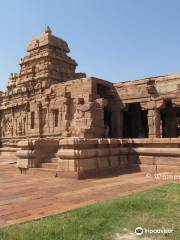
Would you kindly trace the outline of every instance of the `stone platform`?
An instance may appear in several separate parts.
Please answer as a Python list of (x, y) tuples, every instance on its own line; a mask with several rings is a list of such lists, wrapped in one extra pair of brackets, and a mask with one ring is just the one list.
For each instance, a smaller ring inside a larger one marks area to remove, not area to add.
[(64, 212), (98, 202), (126, 195), (130, 193), (143, 190), (161, 184), (168, 183), (164, 181), (155, 180), (154, 178), (145, 176), (145, 173), (135, 173), (113, 176), (105, 178), (83, 180), (48, 177), (44, 175), (22, 175), (17, 172), (14, 164), (0, 164), (0, 227), (16, 224), (50, 215)]
[(102, 138), (103, 139), (71, 138), (66, 138), (58, 140), (46, 139), (39, 139), (26, 141), (21, 141), (18, 143), (17, 160), (17, 166), (22, 173), (29, 174), (47, 174), (58, 177), (67, 177), (83, 179), (84, 178), (104, 176), (108, 176), (111, 174), (122, 174), (130, 171), (137, 172), (146, 172), (157, 173), (170, 172), (173, 174), (180, 174), (180, 138), (164, 138), (124, 139)]

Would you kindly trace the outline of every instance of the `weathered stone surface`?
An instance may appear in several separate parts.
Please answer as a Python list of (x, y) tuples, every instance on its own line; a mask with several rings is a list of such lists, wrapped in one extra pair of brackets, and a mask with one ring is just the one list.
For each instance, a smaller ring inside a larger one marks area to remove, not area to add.
[(29, 167), (29, 163), (28, 159), (23, 159), (19, 158), (17, 162), (17, 167), (23, 169), (28, 169)]
[(83, 158), (91, 158), (97, 155), (97, 149), (84, 149), (80, 150), (76, 149), (59, 149), (58, 153), (56, 154), (62, 159), (68, 158), (70, 159), (74, 159), (78, 158), (76, 159)]
[[(9, 79), (6, 92), (0, 92), (0, 137), (1, 141), (0, 158), (11, 159), (17, 159), (17, 166), (24, 169), (41, 167), (54, 170), (79, 172), (91, 170), (116, 168), (129, 165), (143, 164), (152, 165), (169, 165), (168, 156), (173, 161), (172, 165), (179, 165), (180, 147), (180, 78), (180, 74), (147, 78), (134, 81), (115, 83), (92, 77), (86, 77), (85, 73), (75, 73), (77, 62), (68, 55), (70, 51), (68, 45), (64, 40), (53, 35), (51, 30), (48, 26), (42, 35), (33, 39), (27, 47), (28, 55), (21, 59), (19, 73), (11, 73)], [(10, 142), (15, 145), (10, 146)]]

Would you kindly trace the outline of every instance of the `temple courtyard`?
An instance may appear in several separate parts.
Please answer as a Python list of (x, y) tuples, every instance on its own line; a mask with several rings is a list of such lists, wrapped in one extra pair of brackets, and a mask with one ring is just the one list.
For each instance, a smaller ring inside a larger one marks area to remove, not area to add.
[(0, 227), (3, 227), (28, 221), (41, 218), (53, 214), (61, 213), (88, 205), (126, 195), (133, 192), (139, 191), (159, 185), (167, 183), (164, 179), (159, 180), (142, 172), (137, 172), (106, 177), (83, 180), (79, 180), (72, 178), (56, 178), (45, 174), (27, 175), (17, 173), (15, 165), (3, 162), (0, 162), (0, 169)]

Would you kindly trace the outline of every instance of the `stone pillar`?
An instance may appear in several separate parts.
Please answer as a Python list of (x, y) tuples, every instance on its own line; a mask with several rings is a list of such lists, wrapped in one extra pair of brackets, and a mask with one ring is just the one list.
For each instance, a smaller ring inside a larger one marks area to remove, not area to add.
[(37, 112), (36, 110), (37, 117), (38, 129), (38, 133), (40, 137), (42, 133), (42, 109), (41, 104), (39, 101), (37, 104)]
[(160, 132), (160, 124), (161, 120), (160, 115), (160, 111), (157, 109), (151, 109), (149, 110), (148, 111), (148, 120), (149, 136), (151, 138), (157, 138), (161, 137)]
[(50, 109), (49, 107), (49, 115), (48, 113), (49, 117), (48, 115), (49, 125), (49, 133), (52, 134), (54, 133), (54, 122), (53, 109)]
[(118, 138), (122, 138), (123, 136), (123, 112), (121, 111), (113, 111), (112, 114), (111, 124), (112, 130), (112, 137)]
[(11, 132), (13, 138), (15, 135), (15, 126), (14, 128), (15, 124), (14, 111), (13, 107), (11, 110), (12, 121)]
[(50, 131), (49, 121), (50, 109), (48, 108), (50, 108), (49, 104), (50, 106), (49, 102), (44, 102), (46, 103), (42, 104), (42, 112), (41, 116), (42, 114), (41, 120), (42, 118), (42, 134), (48, 135)]
[[(40, 102), (34, 103), (34, 102), (30, 105), (29, 109), (25, 110), (27, 111), (27, 128), (26, 135), (31, 136), (37, 136), (37, 137), (41, 136), (41, 104)], [(34, 126), (32, 126), (33, 116), (32, 114), (34, 114)]]
[(111, 137), (114, 138), (122, 138), (123, 136), (123, 111), (124, 107), (121, 103), (117, 102), (115, 102), (112, 104), (111, 102), (110, 107), (110, 111), (112, 112), (111, 119)]

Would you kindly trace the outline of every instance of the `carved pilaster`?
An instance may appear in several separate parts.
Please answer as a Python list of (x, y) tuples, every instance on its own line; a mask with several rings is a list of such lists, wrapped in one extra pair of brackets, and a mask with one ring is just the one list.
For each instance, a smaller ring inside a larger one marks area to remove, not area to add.
[(160, 111), (157, 109), (149, 109), (148, 112), (148, 123), (149, 133), (149, 137), (156, 138), (154, 137), (158, 138), (161, 137), (160, 134), (160, 125), (161, 121), (159, 120), (161, 120), (160, 115)]
[(42, 132), (42, 107), (41, 102), (38, 102), (37, 105), (37, 121), (39, 133), (39, 136), (41, 136)]
[(161, 137), (161, 118), (160, 109), (164, 107), (164, 100), (159, 100), (157, 101), (153, 101), (142, 103), (141, 102), (141, 106), (144, 110), (148, 110), (148, 116), (147, 114), (148, 119), (148, 123), (149, 135), (150, 138), (157, 138)]
[(123, 110), (126, 109), (126, 105), (121, 103), (119, 104), (115, 104), (111, 106), (112, 117), (111, 119), (112, 133), (112, 137), (117, 138), (122, 138), (123, 136)]

